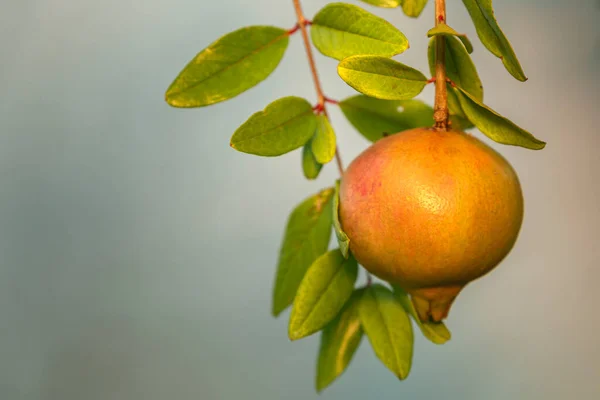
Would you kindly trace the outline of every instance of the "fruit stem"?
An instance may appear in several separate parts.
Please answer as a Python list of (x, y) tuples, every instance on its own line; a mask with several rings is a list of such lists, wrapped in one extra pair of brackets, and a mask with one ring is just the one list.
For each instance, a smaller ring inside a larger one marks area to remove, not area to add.
[[(310, 21), (306, 19), (303, 13), (300, 0), (292, 0), (293, 2), (297, 18), (297, 23), (300, 28), (312, 76), (318, 99), (317, 105), (324, 115), (329, 119), (328, 113), (326, 107), (326, 103), (328, 99), (324, 94), (316, 66), (310, 41), (308, 36), (307, 25), (310, 25)], [(344, 169), (339, 150), (336, 145), (335, 157), (337, 166), (340, 176), (343, 175)]]
[[(447, 96), (448, 96), (446, 82), (447, 78), (445, 60), (445, 39), (442, 34), (435, 37), (436, 49), (435, 78), (435, 85), (436, 89), (435, 93), (434, 114), (435, 128), (442, 131), (448, 130), (448, 122), (449, 116)], [(445, 0), (435, 0), (435, 26), (446, 22), (446, 7)]]

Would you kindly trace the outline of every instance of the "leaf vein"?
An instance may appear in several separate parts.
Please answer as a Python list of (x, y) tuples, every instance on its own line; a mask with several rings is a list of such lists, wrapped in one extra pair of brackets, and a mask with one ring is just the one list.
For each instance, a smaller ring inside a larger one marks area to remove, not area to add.
[(291, 123), (300, 118), (313, 113), (311, 109), (310, 111), (306, 111), (301, 113), (275, 126), (263, 131), (261, 131), (256, 134), (252, 136), (246, 137), (239, 139), (232, 143), (236, 144), (240, 143), (257, 138), (258, 137), (266, 135), (274, 131)]
[[(278, 41), (288, 36), (287, 31), (267, 43), (246, 54), (242, 57), (238, 59), (234, 62), (221, 69), (216, 71), (202, 80), (197, 81), (190, 85), (185, 87), (178, 90), (171, 91), (169, 94), (172, 95), (177, 95), (182, 93), (193, 89), (199, 86), (206, 81), (211, 79), (219, 75), (236, 66), (252, 56), (257, 54), (264, 49), (272, 45)], [(214, 51), (210, 47), (202, 51), (204, 52), (209, 51)]]

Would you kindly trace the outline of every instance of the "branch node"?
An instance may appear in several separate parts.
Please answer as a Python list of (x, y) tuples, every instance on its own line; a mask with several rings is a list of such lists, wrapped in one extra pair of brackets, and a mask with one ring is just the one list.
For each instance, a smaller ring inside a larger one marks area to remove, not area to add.
[(297, 32), (300, 28), (300, 24), (298, 23), (296, 23), (294, 27), (288, 30), (287, 33), (288, 36), (292, 35)]
[[(306, 27), (312, 24), (312, 21), (305, 18), (301, 7), (300, 0), (292, 0), (295, 10), (297, 18), (297, 24), (301, 31), (305, 49), (314, 83), (317, 94), (318, 103), (313, 109), (318, 114), (323, 114), (327, 117), (328, 116), (325, 104), (327, 102), (333, 103), (333, 101), (325, 96), (320, 82), (315, 62), (311, 45)], [(337, 165), (340, 175), (343, 175), (344, 170), (337, 147), (335, 154)]]

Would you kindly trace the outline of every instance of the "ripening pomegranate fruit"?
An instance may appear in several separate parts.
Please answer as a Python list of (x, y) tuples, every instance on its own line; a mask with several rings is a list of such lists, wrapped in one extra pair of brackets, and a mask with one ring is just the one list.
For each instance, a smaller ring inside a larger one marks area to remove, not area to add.
[(466, 284), (492, 270), (509, 253), (515, 242), (523, 219), (523, 198), (517, 175), (508, 162), (498, 153), (479, 140), (463, 132), (419, 128), (395, 134), (380, 140), (367, 149), (352, 162), (342, 177), (340, 189), (340, 218), (343, 229), (350, 239), (350, 250), (366, 270), (383, 279), (397, 284), (411, 294), (412, 301), (422, 321), (439, 321), (446, 317), (454, 299)]

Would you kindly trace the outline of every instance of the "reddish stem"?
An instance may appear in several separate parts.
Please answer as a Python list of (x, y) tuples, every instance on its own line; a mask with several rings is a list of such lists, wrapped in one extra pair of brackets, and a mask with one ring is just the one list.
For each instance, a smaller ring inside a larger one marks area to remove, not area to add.
[(300, 24), (298, 23), (297, 22), (293, 28), (288, 30), (287, 32), (288, 36), (292, 35), (297, 32), (300, 28)]
[[(296, 23), (293, 28), (289, 29), (287, 32), (288, 35), (292, 35), (302, 28), (300, 23)], [(308, 20), (304, 20), (303, 24), (306, 26), (308, 26), (312, 25), (312, 21)]]
[[(329, 117), (325, 105), (326, 101), (318, 74), (308, 33), (307, 26), (313, 23), (304, 16), (300, 2), (300, 0), (292, 0), (296, 14), (298, 23), (302, 36), (305, 48), (305, 49), (318, 98), (318, 104), (315, 109), (315, 112), (322, 113), (327, 117)], [(336, 147), (335, 158), (340, 175), (343, 175), (344, 170), (341, 158), (338, 150)]]

